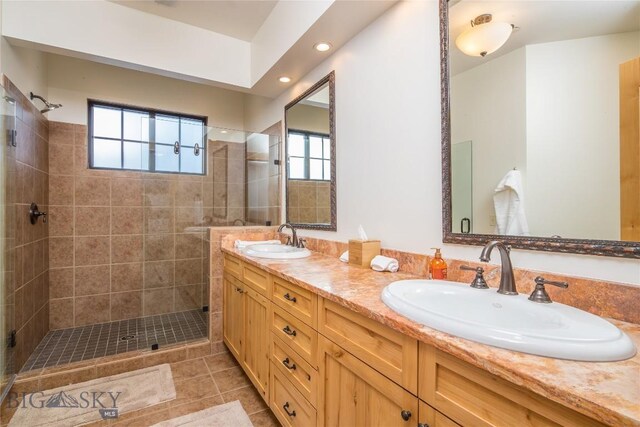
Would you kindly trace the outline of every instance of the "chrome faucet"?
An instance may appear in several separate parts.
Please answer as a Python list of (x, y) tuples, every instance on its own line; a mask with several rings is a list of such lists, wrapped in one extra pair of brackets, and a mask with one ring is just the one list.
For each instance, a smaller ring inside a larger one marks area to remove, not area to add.
[(500, 241), (490, 241), (483, 249), (480, 256), (480, 260), (487, 263), (490, 259), (490, 255), (493, 249), (497, 247), (500, 253), (501, 261), (501, 276), (499, 288), (497, 292), (506, 295), (518, 295), (512, 265), (509, 254), (510, 248)]
[(295, 247), (299, 247), (299, 243), (296, 230), (294, 226), (289, 223), (285, 223), (280, 225), (277, 231), (280, 232), (285, 228), (287, 228), (291, 229), (292, 233), (292, 237), (288, 237), (287, 239), (287, 243), (285, 244)]

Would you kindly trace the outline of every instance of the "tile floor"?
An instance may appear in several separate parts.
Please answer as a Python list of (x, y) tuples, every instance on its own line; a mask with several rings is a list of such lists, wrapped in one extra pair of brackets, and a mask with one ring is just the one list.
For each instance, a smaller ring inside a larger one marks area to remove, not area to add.
[(191, 413), (224, 403), (239, 400), (255, 427), (279, 427), (280, 424), (230, 353), (226, 351), (222, 353), (171, 364), (172, 372), (176, 390), (176, 399), (165, 403), (130, 413), (122, 414), (118, 420), (96, 422), (91, 426), (143, 427), (152, 425), (159, 422)]
[[(225, 348), (222, 353), (170, 364), (176, 391), (176, 399), (136, 411), (121, 414), (118, 419), (95, 422), (90, 426), (146, 427), (157, 423), (228, 402), (239, 400), (255, 427), (280, 427), (280, 424), (240, 367), (235, 359)], [(13, 411), (2, 420), (2, 425), (6, 426)]]
[(206, 314), (199, 310), (165, 314), (99, 324), (50, 331), (43, 339), (20, 371), (23, 372), (127, 352), (148, 348), (153, 344), (158, 344), (161, 348), (168, 345), (200, 339), (207, 337), (207, 327)]

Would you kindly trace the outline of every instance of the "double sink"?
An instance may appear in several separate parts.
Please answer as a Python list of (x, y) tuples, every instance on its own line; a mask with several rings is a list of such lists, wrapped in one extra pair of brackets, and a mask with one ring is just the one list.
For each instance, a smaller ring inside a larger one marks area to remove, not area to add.
[[(501, 348), (542, 356), (579, 361), (606, 362), (624, 360), (636, 355), (636, 347), (628, 336), (615, 326), (602, 318), (579, 309), (559, 303), (543, 304), (531, 301), (524, 295), (498, 293), (494, 288), (475, 288), (461, 283), (437, 280), (404, 280), (391, 283), (382, 291), (382, 301), (394, 311), (422, 325), (469, 340)], [(249, 256), (273, 259), (301, 259), (311, 255), (310, 250), (287, 245), (258, 244), (244, 247), (243, 253)]]

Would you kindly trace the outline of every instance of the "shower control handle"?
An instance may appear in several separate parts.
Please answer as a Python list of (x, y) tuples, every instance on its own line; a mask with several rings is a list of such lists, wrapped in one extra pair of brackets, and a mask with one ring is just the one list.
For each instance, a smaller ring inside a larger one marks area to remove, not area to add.
[(38, 217), (42, 216), (43, 218), (43, 223), (47, 223), (47, 214), (48, 213), (39, 211), (37, 204), (34, 202), (32, 202), (29, 209), (29, 215), (31, 224), (36, 224), (38, 219)]

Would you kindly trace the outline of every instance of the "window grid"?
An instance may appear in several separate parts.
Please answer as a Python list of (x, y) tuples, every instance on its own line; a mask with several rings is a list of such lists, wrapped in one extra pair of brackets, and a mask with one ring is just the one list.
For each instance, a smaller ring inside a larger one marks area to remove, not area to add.
[[(309, 132), (297, 130), (289, 130), (288, 134), (289, 136), (294, 135), (302, 136), (304, 139), (304, 157), (300, 156), (288, 155), (289, 163), (291, 159), (302, 159), (304, 162), (304, 178), (291, 178), (291, 167), (288, 168), (288, 179), (296, 180), (321, 181), (331, 181), (330, 173), (325, 166), (325, 161), (330, 161), (330, 157), (324, 157), (324, 143), (330, 143), (330, 135), (319, 133)], [(322, 152), (322, 157), (312, 157), (310, 154), (310, 139), (313, 137), (321, 138), (323, 146), (321, 150)], [(310, 166), (311, 160), (320, 160), (322, 165), (322, 179), (310, 179)]]
[[(206, 131), (207, 119), (203, 117), (192, 116), (179, 113), (171, 113), (162, 111), (94, 101), (89, 100), (89, 158), (90, 168), (95, 169), (118, 170), (127, 170), (154, 173), (180, 174), (191, 175), (206, 175), (206, 168), (207, 164), (206, 157), (207, 149), (206, 142)], [(181, 149), (177, 155), (178, 167), (176, 171), (156, 170), (156, 146), (171, 147), (173, 150), (174, 144), (156, 142), (156, 115), (176, 120), (178, 125), (178, 140)], [(182, 144), (183, 128), (183, 120), (187, 120), (200, 123), (202, 127), (202, 139), (199, 143), (199, 156), (201, 160), (201, 172), (182, 172), (182, 149), (194, 149), (195, 143), (191, 146)], [(100, 108), (119, 110), (120, 114), (120, 138), (94, 135), (94, 107)], [(120, 168), (95, 166), (94, 149), (95, 139), (120, 142)], [(148, 141), (125, 138), (125, 112), (144, 114), (148, 114)], [(124, 146), (126, 142), (144, 145), (148, 145), (148, 164), (146, 168), (143, 166), (144, 160), (141, 155), (141, 167), (133, 169), (124, 167), (125, 159), (125, 153)]]

